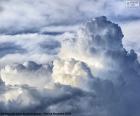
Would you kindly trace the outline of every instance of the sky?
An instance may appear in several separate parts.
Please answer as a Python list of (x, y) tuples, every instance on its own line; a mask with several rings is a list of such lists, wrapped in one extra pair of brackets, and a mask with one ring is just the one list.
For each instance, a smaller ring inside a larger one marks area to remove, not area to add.
[(42, 112), (51, 113), (55, 112), (60, 113), (67, 112), (71, 112), (72, 116), (133, 116), (140, 116), (140, 95), (139, 91), (140, 85), (140, 25), (140, 2), (136, 0), (135, 4), (132, 4), (131, 0), (21, 0), (0, 0), (0, 112), (26, 112)]

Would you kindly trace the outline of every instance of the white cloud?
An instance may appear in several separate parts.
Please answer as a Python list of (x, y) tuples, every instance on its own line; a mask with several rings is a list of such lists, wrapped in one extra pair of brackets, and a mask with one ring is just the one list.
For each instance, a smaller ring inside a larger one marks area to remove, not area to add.
[[(84, 25), (74, 32), (67, 32), (61, 35), (53, 36), (38, 34), (7, 35), (1, 35), (0, 43), (10, 43), (21, 47), (26, 50), (25, 54), (23, 56), (22, 52), (16, 53), (7, 54), (0, 59), (1, 67), (1, 77), (3, 81), (1, 81), (0, 106), (1, 106), (0, 111), (9, 112), (29, 112), (27, 111), (36, 112), (72, 112), (73, 115), (106, 116), (123, 116), (131, 114), (135, 112), (136, 116), (139, 116), (139, 110), (138, 110), (140, 98), (139, 89), (139, 85), (140, 81), (139, 76), (140, 64), (138, 63), (136, 54), (132, 49), (130, 53), (123, 48), (122, 41), (123, 36), (121, 30), (119, 26), (109, 21), (104, 17), (100, 17), (93, 20)], [(47, 54), (48, 48), (53, 54), (55, 50), (56, 55), (48, 53)], [(53, 49), (56, 48), (57, 50)]]
[(55, 83), (59, 83), (63, 85), (69, 85), (73, 87), (77, 87), (82, 89), (87, 90), (89, 89), (88, 85), (90, 80), (91, 82), (93, 78), (93, 77), (89, 68), (85, 63), (72, 59), (66, 60), (68, 61), (58, 59), (53, 62), (53, 70), (52, 77)]
[(23, 64), (17, 64), (10, 66), (9, 65), (5, 66), (5, 68), (1, 70), (1, 77), (3, 81), (4, 81), (6, 85), (28, 85), (32, 87), (37, 87), (42, 88), (46, 86), (44, 85), (47, 85), (51, 80), (51, 65), (48, 64), (44, 65), (37, 64), (34, 62), (28, 61), (30, 62), (26, 62)]
[[(72, 115), (88, 116), (133, 116), (131, 115), (139, 116), (140, 98), (139, 90), (140, 86), (140, 65), (138, 61), (136, 51), (139, 56), (140, 51), (139, 42), (139, 29), (140, 7), (134, 8), (127, 8), (125, 1), (105, 0), (28, 0), (0, 0), (0, 79), (0, 112), (72, 112)], [(112, 20), (120, 23), (124, 34), (123, 45), (122, 40), (123, 35), (120, 28), (117, 24), (111, 23), (108, 19)], [(94, 19), (85, 24), (81, 24), (90, 19), (102, 15), (108, 16), (108, 18), (102, 17)], [(123, 48), (129, 49), (133, 48), (135, 51), (132, 50), (129, 52)]]

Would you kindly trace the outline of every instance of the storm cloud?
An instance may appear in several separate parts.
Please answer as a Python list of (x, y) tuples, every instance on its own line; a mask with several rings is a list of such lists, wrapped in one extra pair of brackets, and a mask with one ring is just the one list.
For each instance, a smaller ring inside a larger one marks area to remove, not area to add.
[[(84, 24), (80, 25), (78, 29), (58, 35), (31, 34), (11, 35), (5, 35), (1, 36), (5, 42), (12, 41), (8, 43), (2, 44), (0, 48), (8, 55), (4, 56), (0, 59), (1, 63), (5, 61), (0, 73), (1, 78), (0, 83), (0, 112), (71, 112), (73, 116), (78, 116), (76, 115), (85, 116), (133, 116), (131, 115), (139, 116), (140, 98), (139, 88), (140, 86), (140, 65), (137, 54), (134, 50), (127, 51), (124, 47), (122, 42), (124, 35), (119, 25), (111, 22), (104, 15), (91, 20)], [(13, 57), (19, 61), (13, 60), (8, 60)], [(23, 54), (24, 48), (26, 51), (24, 55)]]

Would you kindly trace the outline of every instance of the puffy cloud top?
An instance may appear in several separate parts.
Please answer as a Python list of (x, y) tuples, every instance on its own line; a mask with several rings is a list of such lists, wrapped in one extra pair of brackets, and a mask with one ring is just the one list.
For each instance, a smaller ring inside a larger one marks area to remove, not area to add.
[(46, 83), (49, 83), (51, 79), (50, 76), (51, 70), (51, 66), (48, 64), (44, 65), (38, 64), (32, 61), (27, 61), (29, 62), (25, 62), (22, 64), (15, 64), (10, 66), (10, 65), (5, 66), (5, 68), (1, 70), (1, 77), (3, 81), (4, 81), (6, 85), (28, 85), (32, 87), (45, 87)]
[(55, 60), (53, 64), (54, 64), (53, 69), (53, 73), (52, 77), (54, 80), (54, 82), (59, 83), (64, 85), (68, 85), (81, 88), (82, 89), (87, 89), (88, 87), (88, 82), (91, 78), (91, 81), (93, 77), (89, 68), (85, 63), (79, 61), (73, 60), (75, 59), (65, 60), (67, 61), (62, 60), (58, 59), (60, 60)]

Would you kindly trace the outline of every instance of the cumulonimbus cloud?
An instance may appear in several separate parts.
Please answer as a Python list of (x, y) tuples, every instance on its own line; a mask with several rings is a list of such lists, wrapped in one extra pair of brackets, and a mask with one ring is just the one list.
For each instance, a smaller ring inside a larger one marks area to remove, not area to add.
[[(35, 44), (40, 47), (31, 53), (40, 52), (38, 51), (42, 49), (49, 49), (55, 46), (59, 50), (54, 54), (48, 54), (51, 55), (55, 55), (55, 57), (45, 64), (41, 64), (34, 62), (30, 61), (23, 63), (8, 65), (1, 69), (1, 79), (2, 92), (0, 95), (1, 99), (0, 100), (0, 111), (14, 112), (18, 112), (22, 111), (27, 112), (29, 111), (34, 112), (72, 112), (72, 115), (77, 116), (77, 115), (86, 116), (86, 115), (93, 116), (130, 116), (134, 114), (135, 116), (139, 116), (140, 98), (139, 90), (140, 84), (140, 65), (137, 58), (137, 55), (134, 50), (127, 51), (123, 46), (122, 42), (123, 34), (120, 27), (118, 25), (111, 22), (105, 17), (98, 17), (82, 26), (80, 29), (74, 32), (68, 32), (61, 35), (57, 36), (59, 38), (56, 42), (56, 36), (54, 40), (47, 43), (40, 43), (45, 41), (44, 40)], [(27, 99), (25, 104), (24, 99)], [(32, 49), (28, 46), (27, 50), (28, 48)], [(41, 57), (37, 57), (38, 59)]]

